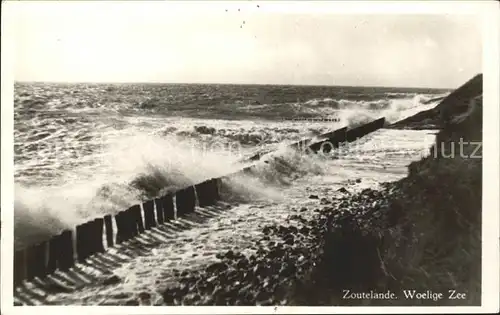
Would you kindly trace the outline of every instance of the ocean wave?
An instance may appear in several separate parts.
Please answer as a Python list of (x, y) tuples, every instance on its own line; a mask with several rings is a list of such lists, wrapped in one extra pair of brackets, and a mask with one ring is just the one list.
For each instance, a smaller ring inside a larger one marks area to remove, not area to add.
[[(242, 176), (238, 185), (235, 181), (230, 195), (250, 195), (265, 198), (280, 198), (280, 185), (288, 185), (305, 174), (321, 174), (324, 170), (324, 161), (298, 155), (286, 148), (288, 144), (346, 126), (353, 126), (384, 116), (390, 123), (435, 105), (441, 94), (404, 93), (394, 92), (330, 93), (329, 88), (305, 87), (254, 87), (170, 85), (64, 85), (36, 84), (17, 86), (15, 90), (14, 115), (15, 230), (16, 244), (30, 242), (98, 216), (123, 210), (146, 199), (212, 178), (235, 172), (243, 167), (239, 161), (258, 152), (276, 151), (256, 167), (254, 174)], [(268, 89), (272, 95), (269, 102), (253, 102), (260, 89)], [(294, 118), (315, 118), (310, 121)]]
[[(238, 119), (251, 119), (255, 118), (280, 120), (298, 115), (313, 116), (317, 114), (324, 115), (326, 111), (361, 108), (369, 110), (381, 110), (390, 107), (392, 100), (403, 100), (420, 99), (419, 103), (424, 104), (444, 92), (402, 92), (373, 88), (369, 89), (329, 87), (285, 87), (251, 86), (155, 85), (101, 85), (97, 84), (75, 85), (61, 85), (39, 84), (33, 85), (17, 84), (15, 90), (15, 115), (22, 119), (46, 110), (63, 111), (78, 114), (102, 113), (108, 112), (118, 114), (141, 114), (192, 117)], [(316, 113), (316, 107), (323, 107), (320, 111)], [(323, 95), (318, 98), (311, 94)]]
[[(112, 150), (116, 153), (104, 158), (108, 161), (101, 161), (99, 174), (96, 169), (83, 169), (73, 170), (73, 176), (55, 185), (48, 186), (29, 185), (17, 182), (15, 186), (15, 232), (16, 246), (24, 246), (96, 217), (115, 213), (133, 205), (211, 178), (230, 174), (242, 169), (244, 165), (238, 162), (239, 156), (231, 152), (211, 150), (197, 146), (191, 146), (172, 137), (166, 139), (148, 135), (136, 136), (135, 140), (125, 137), (115, 144)], [(305, 159), (298, 154), (282, 150), (256, 168), (251, 180), (242, 181), (240, 186), (262, 196), (269, 196), (268, 190), (279, 191), (278, 185), (288, 185), (295, 179), (306, 174), (319, 172), (321, 167), (318, 161), (314, 162), (310, 158)], [(233, 192), (236, 196), (242, 193), (235, 188)]]

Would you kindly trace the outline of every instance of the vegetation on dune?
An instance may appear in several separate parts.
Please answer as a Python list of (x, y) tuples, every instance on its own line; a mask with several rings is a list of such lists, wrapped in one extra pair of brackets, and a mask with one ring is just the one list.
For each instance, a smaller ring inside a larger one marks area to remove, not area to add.
[[(375, 194), (370, 189), (348, 199), (344, 207), (336, 210), (344, 211), (352, 200), (362, 200), (362, 205), (348, 210), (350, 214), (343, 221), (332, 224), (328, 231), (321, 262), (306, 288), (295, 292), (296, 304), (370, 305), (481, 305), (481, 254), (482, 138), (482, 83), (480, 74), (455, 91), (438, 106), (442, 113), (449, 113), (450, 116), (441, 116), (443, 128), (437, 135), (435, 145), (431, 148), (429, 156), (410, 165), (408, 177), (393, 183), (387, 183), (382, 191)], [(344, 299), (343, 294), (345, 289), (357, 292), (385, 292), (389, 289), (399, 295), (399, 299), (363, 300)], [(404, 289), (444, 294), (441, 299), (406, 299), (403, 294)], [(463, 299), (449, 299), (449, 290), (464, 293)], [(453, 102), (469, 104), (467, 108), (453, 109)], [(418, 125), (415, 119), (409, 119), (410, 123)], [(384, 204), (381, 208), (376, 202)]]
[[(482, 138), (482, 121), (481, 84), (474, 78), (442, 101), (439, 109), (453, 116), (441, 122), (443, 129), (437, 134), (435, 146), (431, 148), (429, 156), (409, 166), (409, 175), (402, 180), (384, 184), (381, 190), (366, 189), (358, 194), (351, 195), (344, 187), (332, 198), (321, 198), (322, 208), (315, 209), (316, 215), (308, 221), (299, 214), (290, 216), (285, 225), (274, 225), (263, 228), (264, 237), (256, 243), (256, 255), (247, 256), (230, 252), (220, 255), (221, 262), (213, 263), (203, 271), (188, 272), (178, 277), (179, 284), (170, 286), (164, 293), (165, 304), (224, 305), (458, 305), (479, 305), (481, 298), (481, 187), (482, 166), (481, 151), (474, 152)], [(363, 293), (370, 294), (393, 292), (396, 298), (352, 297)], [(405, 290), (427, 294), (428, 298), (405, 298)], [(458, 110), (446, 108), (454, 105), (453, 101), (470, 104)], [(459, 294), (460, 299), (449, 299), (450, 290), (455, 290), (455, 298)], [(453, 144), (457, 148), (455, 154), (451, 155)], [(351, 298), (346, 298), (346, 291)]]

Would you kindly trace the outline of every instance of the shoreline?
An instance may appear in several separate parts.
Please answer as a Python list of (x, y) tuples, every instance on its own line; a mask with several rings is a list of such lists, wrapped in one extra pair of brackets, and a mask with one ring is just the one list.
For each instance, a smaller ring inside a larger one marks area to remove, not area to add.
[[(443, 150), (433, 157), (434, 146), (427, 157), (410, 164), (408, 176), (396, 182), (382, 183), (382, 190), (366, 189), (352, 196), (346, 189), (340, 190), (345, 195), (331, 205), (322, 207), (311, 221), (298, 215), (292, 216), (298, 224), (286, 226), (270, 226), (264, 229), (266, 245), (259, 246), (259, 256), (250, 258), (230, 252), (219, 255), (220, 261), (209, 266), (203, 271), (185, 275), (178, 279), (179, 285), (168, 288), (163, 295), (166, 304), (179, 305), (333, 305), (337, 306), (424, 305), (481, 305), (481, 210), (481, 175), (482, 159), (473, 159), (460, 156), (447, 157)], [(465, 138), (471, 142), (482, 140), (482, 104), (460, 120), (446, 126), (436, 135), (436, 146)], [(404, 292), (404, 296), (386, 299), (345, 299), (345, 289), (360, 292)], [(469, 88), (471, 82), (477, 83), (477, 77), (452, 93), (452, 97)], [(476, 96), (482, 94), (482, 90), (472, 89)], [(329, 198), (322, 198), (321, 203), (330, 204)], [(465, 148), (469, 152), (473, 149), (469, 142)], [(278, 237), (279, 241), (268, 241), (272, 237)]]
[[(306, 189), (304, 199), (309, 204), (299, 209), (283, 208), (262, 227), (252, 228), (252, 238), (242, 239), (245, 244), (240, 251), (234, 249), (230, 235), (239, 221), (249, 217), (226, 212), (227, 224), (234, 226), (224, 234), (226, 248), (215, 247), (210, 250), (208, 263), (204, 254), (196, 259), (204, 262), (193, 268), (187, 261), (180, 271), (164, 265), (146, 279), (128, 279), (127, 272), (131, 272), (131, 277), (142, 275), (141, 271), (131, 269), (140, 267), (143, 261), (165, 260), (170, 251), (185, 246), (192, 247), (192, 239), (179, 239), (179, 244), (167, 244), (156, 255), (154, 246), (160, 243), (143, 244), (144, 239), (133, 245), (146, 256), (126, 264), (118, 273), (108, 270), (102, 273), (86, 292), (88, 302), (100, 299), (99, 305), (331, 305), (470, 305), (480, 303), (480, 250), (480, 211), (473, 211), (480, 207), (481, 183), (481, 159), (448, 158), (441, 151), (435, 159), (431, 147), (430, 155), (405, 167), (410, 173), (404, 178), (357, 191), (356, 180), (339, 189), (323, 186), (315, 190)], [(462, 138), (472, 141), (481, 140), (480, 123), (481, 110), (473, 112), (438, 132), (435, 143), (448, 143)], [(66, 288), (50, 282), (47, 287), (60, 296), (46, 301), (49, 305), (63, 300), (66, 293), (75, 292), (82, 299), (78, 287)], [(355, 294), (394, 293), (398, 297), (386, 299), (343, 298), (346, 289)], [(468, 297), (464, 299), (437, 298), (436, 294), (445, 294), (447, 290), (456, 290), (456, 294)], [(94, 285), (105, 286), (95, 298), (91, 297)], [(89, 265), (82, 268), (100, 268), (105, 266)], [(121, 291), (113, 292), (119, 282)], [(415, 298), (408, 298), (405, 294), (414, 294)], [(469, 144), (465, 149), (470, 153), (472, 149)], [(130, 280), (133, 284), (122, 284)], [(372, 184), (378, 181), (367, 181)]]

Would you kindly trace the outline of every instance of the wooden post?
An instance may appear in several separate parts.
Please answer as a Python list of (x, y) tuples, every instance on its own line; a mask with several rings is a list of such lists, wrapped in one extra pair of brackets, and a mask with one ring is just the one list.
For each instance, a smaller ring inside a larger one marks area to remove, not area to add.
[(14, 272), (13, 276), (14, 280), (14, 286), (19, 285), (21, 284), (24, 279), (26, 279), (26, 250), (23, 249), (15, 251), (14, 256), (14, 263), (13, 261)]
[(36, 277), (42, 278), (42, 277), (46, 276), (46, 248), (47, 242), (41, 242), (43, 243), (36, 244), (27, 248), (27, 280), (31, 280)]
[[(117, 229), (120, 233), (121, 238), (121, 242), (127, 241), (128, 240), (135, 236), (136, 225), (134, 215), (131, 209), (131, 208), (128, 209), (120, 212), (117, 216), (117, 224), (118, 222), (122, 225)], [(118, 239), (117, 242), (118, 244)]]
[(156, 210), (156, 214), (158, 225), (162, 224), (165, 222), (164, 209), (163, 204), (161, 200), (161, 198), (156, 198), (154, 201)]
[(84, 262), (89, 255), (91, 251), (92, 245), (91, 246), (92, 241), (90, 235), (89, 230), (91, 230), (90, 222), (86, 222), (81, 224), (76, 227), (76, 247), (77, 257), (79, 262)]
[(66, 230), (62, 232), (58, 244), (59, 242), (60, 253), (59, 268), (64, 271), (70, 269), (74, 264), (74, 256), (72, 232), (71, 230)]
[(94, 220), (96, 227), (95, 226), (96, 232), (96, 245), (95, 252), (99, 253), (103, 253), (105, 251), (103, 242), (104, 226), (104, 219), (102, 218), (98, 218)]
[(105, 217), (104, 215), (104, 220), (106, 235), (107, 246), (108, 248), (114, 246), (113, 233), (112, 216), (110, 215), (106, 215)]
[(134, 233), (133, 231), (135, 228), (134, 219), (131, 211), (130, 208), (124, 211), (122, 217), (124, 229), (124, 241), (126, 241), (132, 238)]
[(47, 272), (48, 274), (52, 273), (57, 269), (58, 261), (60, 260), (60, 256), (61, 252), (60, 245), (61, 234), (54, 236), (49, 240), (48, 245), (49, 246), (48, 255)]
[(48, 252), (48, 241), (44, 241), (36, 245), (37, 246), (38, 256), (40, 260), (39, 262), (39, 266), (37, 274), (38, 278), (42, 278), (46, 277), (47, 273)]
[(197, 198), (199, 207), (203, 207), (207, 206), (206, 193), (204, 185), (206, 181), (195, 185), (196, 196)]
[(194, 188), (195, 187), (191, 186), (177, 192), (176, 195), (176, 204), (178, 212), (177, 211), (177, 216), (179, 217), (194, 212), (195, 206), (195, 193)]
[(163, 216), (165, 221), (167, 222), (175, 219), (174, 205), (173, 201), (173, 197), (171, 194), (167, 194), (161, 198), (161, 202), (163, 207)]
[(195, 212), (196, 202), (196, 196), (194, 186), (190, 186), (185, 189), (186, 191), (186, 199), (188, 202), (188, 209), (189, 209), (188, 213), (192, 213)]
[(35, 277), (36, 271), (36, 266), (37, 260), (36, 253), (33, 246), (32, 246), (25, 248), (26, 254), (26, 278), (29, 282), (31, 280)]
[(196, 195), (198, 200), (198, 203), (200, 207), (205, 207), (210, 205), (210, 198), (209, 193), (207, 189), (207, 185), (208, 181), (204, 181), (204, 182), (198, 184), (194, 186), (196, 191)]
[(88, 222), (87, 221), (87, 225), (86, 240), (83, 241), (87, 244), (87, 250), (85, 259), (96, 253), (97, 248), (98, 232), (97, 225), (95, 220), (93, 220)]
[(156, 226), (154, 211), (154, 204), (156, 200), (150, 200), (142, 204), (143, 205), (144, 213), (145, 229), (148, 230)]
[(123, 233), (122, 234), (122, 241), (126, 241), (130, 239), (131, 237), (131, 222), (130, 213), (127, 208), (127, 210), (122, 211), (120, 218), (121, 218), (122, 228)]
[(221, 199), (220, 190), (220, 186), (222, 181), (221, 178), (214, 178), (212, 179), (211, 179), (213, 183), (212, 188), (213, 188), (213, 192), (215, 200), (218, 201)]
[(116, 244), (120, 244), (126, 240), (126, 227), (124, 223), (125, 216), (125, 212), (124, 211), (120, 211), (115, 215), (115, 219), (117, 227), (116, 242)]
[(207, 180), (195, 186), (196, 191), (198, 199), (199, 205), (201, 207), (211, 206), (211, 205), (215, 204), (216, 199), (214, 186), (217, 183), (211, 180)]
[(128, 228), (128, 236), (127, 240), (128, 240), (138, 235), (137, 222), (136, 223), (137, 220), (135, 211), (133, 207), (131, 207), (126, 210), (125, 209), (126, 215), (126, 224)]
[(142, 214), (142, 210), (140, 206), (138, 205), (134, 205), (131, 210), (134, 214), (135, 222), (138, 235), (139, 234), (141, 234), (145, 232)]

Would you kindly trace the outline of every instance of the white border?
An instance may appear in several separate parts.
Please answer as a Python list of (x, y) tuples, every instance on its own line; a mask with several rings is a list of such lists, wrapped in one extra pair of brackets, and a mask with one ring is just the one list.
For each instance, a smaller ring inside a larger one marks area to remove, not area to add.
[[(136, 6), (138, 10), (147, 6), (157, 6), (156, 12), (161, 12), (161, 7), (168, 5), (170, 10), (193, 10), (194, 5), (199, 12), (218, 11), (222, 8), (243, 8), (247, 10), (255, 10), (256, 4), (260, 4), (260, 9), (269, 12), (308, 13), (332, 12), (344, 14), (348, 13), (447, 14), (457, 13), (480, 14), (484, 23), (483, 36), (484, 111), (483, 142), (483, 212), (482, 307), (476, 307), (155, 307), (61, 306), (13, 307), (12, 285), (13, 203), (13, 94), (14, 36), (15, 7), (27, 4), (22, 2), (2, 2), (2, 72), (1, 141), (2, 145), (1, 174), (2, 229), (1, 248), (1, 298), (2, 314), (23, 314), (43, 312), (54, 314), (65, 314), (69, 312), (103, 314), (141, 314), (145, 313), (158, 314), (176, 313), (187, 314), (217, 313), (221, 314), (272, 313), (376, 313), (496, 313), (499, 309), (499, 161), (499, 72), (499, 28), (499, 4), (495, 1), (400, 1), (354, 1), (350, 2), (312, 1), (295, 2), (283, 1), (270, 2), (258, 1), (222, 1), (179, 3), (166, 3), (161, 1), (120, 3), (116, 1), (108, 2), (86, 2), (87, 7), (97, 9), (107, 6), (125, 5)], [(54, 2), (42, 5), (71, 5), (78, 1)]]

